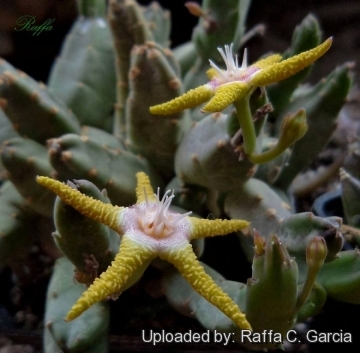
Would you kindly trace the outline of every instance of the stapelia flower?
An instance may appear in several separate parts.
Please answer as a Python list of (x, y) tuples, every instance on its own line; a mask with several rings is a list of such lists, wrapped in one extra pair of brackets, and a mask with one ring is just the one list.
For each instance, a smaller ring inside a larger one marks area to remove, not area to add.
[(233, 45), (225, 45), (225, 51), (219, 47), (218, 49), (226, 65), (226, 70), (222, 70), (214, 63), (210, 60), (211, 69), (208, 72), (210, 82), (191, 90), (184, 94), (168, 102), (158, 105), (150, 107), (150, 113), (164, 115), (176, 113), (185, 109), (192, 108), (209, 101), (202, 109), (203, 112), (216, 112), (221, 111), (231, 104), (244, 98), (257, 87), (263, 87), (287, 78), (295, 74), (308, 66), (324, 54), (330, 47), (332, 43), (332, 38), (330, 38), (318, 46), (312, 49), (301, 53), (285, 60), (278, 54), (271, 55), (247, 67), (247, 53), (245, 49), (242, 63), (239, 67), (237, 56), (233, 57)]
[(169, 208), (174, 195), (168, 190), (160, 201), (159, 189), (155, 195), (146, 173), (137, 173), (138, 184), (136, 189), (137, 203), (131, 207), (118, 207), (95, 200), (60, 182), (47, 177), (39, 176), (37, 182), (56, 193), (61, 199), (89, 218), (102, 222), (116, 231), (122, 236), (122, 240), (119, 251), (111, 265), (94, 281), (73, 306), (65, 318), (68, 321), (73, 320), (92, 305), (110, 296), (120, 294), (133, 276), (142, 271), (149, 265), (150, 261), (157, 256), (173, 264), (196, 291), (230, 318), (242, 329), (251, 329), (250, 325), (238, 307), (231, 299), (212, 279), (204, 270), (193, 251), (190, 241), (194, 239), (227, 234), (247, 227), (249, 223), (242, 220), (212, 220), (189, 217), (190, 212), (183, 214), (173, 212)]

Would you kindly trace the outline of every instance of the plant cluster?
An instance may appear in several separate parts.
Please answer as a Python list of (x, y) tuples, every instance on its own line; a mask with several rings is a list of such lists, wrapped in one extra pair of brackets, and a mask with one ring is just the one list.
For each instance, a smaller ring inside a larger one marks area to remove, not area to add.
[[(352, 83), (349, 63), (342, 64), (315, 85), (304, 84), (314, 62), (331, 49), (332, 38), (322, 41), (318, 20), (312, 15), (307, 16), (295, 29), (290, 47), (285, 53), (265, 55), (249, 67), (246, 50), (240, 65), (237, 54), (251, 36), (245, 29), (250, 0), (204, 0), (202, 7), (190, 2), (186, 5), (199, 19), (191, 41), (175, 48), (169, 49), (170, 16), (156, 2), (144, 8), (132, 0), (105, 0), (78, 0), (79, 16), (71, 29), (53, 66), (47, 85), (37, 82), (5, 61), (0, 61), (0, 122), (1, 162), (5, 171), (0, 193), (0, 266), (12, 265), (27, 254), (32, 244), (50, 233), (63, 256), (56, 261), (47, 293), (44, 332), (44, 352), (106, 352), (108, 345), (106, 333), (109, 323), (108, 297), (115, 298), (139, 280), (148, 266), (156, 266), (162, 270), (161, 288), (168, 302), (181, 313), (195, 318), (207, 329), (238, 334), (244, 328), (259, 333), (269, 329), (284, 336), (295, 324), (321, 312), (327, 297), (353, 304), (360, 304), (360, 262), (358, 249), (343, 250), (342, 219), (338, 217), (319, 217), (310, 212), (297, 212), (292, 191), (293, 181), (325, 147), (336, 126), (336, 119), (345, 101)], [(252, 275), (246, 283), (230, 281), (198, 259), (204, 250), (204, 238), (236, 232), (241, 247), (252, 266)], [(355, 231), (360, 225), (359, 141), (355, 140), (341, 170), (342, 198), (348, 226)], [(244, 343), (247, 348), (254, 350), (279, 348), (280, 344), (265, 342), (256, 345)], [(156, 256), (171, 263), (159, 262)]]

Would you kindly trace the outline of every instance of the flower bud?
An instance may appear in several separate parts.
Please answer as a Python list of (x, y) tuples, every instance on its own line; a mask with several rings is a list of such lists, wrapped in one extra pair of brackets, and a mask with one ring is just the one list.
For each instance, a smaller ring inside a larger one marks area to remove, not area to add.
[(320, 236), (315, 236), (317, 237), (312, 238), (306, 248), (306, 261), (309, 269), (310, 271), (310, 268), (317, 271), (321, 268), (327, 255), (327, 248), (326, 243), (324, 238)]
[(316, 236), (311, 239), (307, 245), (306, 250), (306, 260), (308, 269), (307, 273), (306, 278), (301, 291), (298, 296), (297, 303), (297, 310), (300, 310), (310, 295), (316, 280), (319, 271), (323, 265), (327, 254), (327, 248), (326, 243), (324, 238), (320, 236)]
[(297, 112), (286, 115), (283, 120), (281, 127), (280, 135), (279, 139), (278, 144), (283, 149), (287, 148), (293, 144), (298, 140), (304, 136), (308, 128), (306, 120), (306, 114), (305, 109), (301, 108)]
[(280, 134), (277, 144), (268, 150), (260, 154), (252, 153), (247, 157), (255, 164), (260, 164), (268, 162), (276, 158), (299, 139), (304, 136), (308, 128), (306, 120), (306, 114), (305, 109), (301, 108), (296, 112), (287, 114), (284, 118), (281, 125)]

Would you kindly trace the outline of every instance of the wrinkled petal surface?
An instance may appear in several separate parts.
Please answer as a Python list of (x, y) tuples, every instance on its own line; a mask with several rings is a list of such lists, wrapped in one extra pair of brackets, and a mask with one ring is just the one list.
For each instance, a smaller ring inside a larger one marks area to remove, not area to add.
[(197, 259), (189, 243), (186, 247), (172, 251), (162, 258), (165, 259), (174, 265), (193, 288), (197, 292), (207, 300), (222, 311), (226, 315), (230, 318), (237, 324), (239, 328), (244, 329), (251, 330), (251, 327), (245, 316), (234, 302), (214, 281), (205, 271)]
[(305, 68), (311, 64), (324, 54), (330, 47), (332, 43), (332, 38), (328, 38), (325, 42), (314, 48), (310, 50), (306, 51), (282, 61), (266, 67), (260, 71), (250, 80), (250, 84), (257, 87), (264, 86), (277, 82), (287, 78), (295, 74)]
[(180, 96), (168, 102), (158, 105), (150, 107), (150, 113), (158, 115), (167, 115), (177, 113), (181, 111), (186, 109), (193, 108), (207, 101), (212, 97), (214, 93), (212, 89), (208, 85), (205, 85), (192, 89)]
[(238, 81), (240, 82), (235, 82), (219, 86), (216, 90), (214, 97), (203, 107), (202, 112), (219, 112), (223, 110), (228, 106), (234, 102), (235, 100), (240, 99), (246, 96), (249, 91), (249, 85), (246, 83)]

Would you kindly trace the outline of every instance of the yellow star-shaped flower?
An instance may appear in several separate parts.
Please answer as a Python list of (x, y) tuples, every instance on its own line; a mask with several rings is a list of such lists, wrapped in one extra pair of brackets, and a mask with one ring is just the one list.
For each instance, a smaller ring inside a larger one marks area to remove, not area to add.
[(194, 239), (227, 234), (247, 227), (249, 223), (242, 220), (211, 220), (189, 217), (190, 212), (183, 214), (173, 212), (169, 208), (174, 195), (168, 190), (160, 200), (159, 189), (155, 195), (147, 175), (141, 172), (137, 174), (138, 184), (136, 189), (137, 203), (130, 207), (118, 207), (95, 200), (60, 182), (47, 177), (39, 176), (36, 181), (54, 192), (65, 202), (87, 217), (103, 223), (118, 232), (122, 237), (119, 251), (111, 265), (93, 283), (83, 294), (73, 306), (65, 318), (66, 321), (73, 320), (95, 303), (105, 299), (112, 295), (121, 293), (132, 277), (138, 273), (142, 273), (152, 260), (157, 256), (172, 263), (196, 291), (230, 318), (242, 329), (251, 329), (250, 325), (243, 314), (232, 300), (213, 280), (204, 270), (193, 251), (190, 241)]
[(242, 65), (239, 66), (237, 56), (233, 57), (233, 45), (225, 45), (225, 51), (219, 47), (218, 49), (226, 65), (226, 70), (222, 70), (210, 60), (211, 69), (207, 71), (210, 81), (206, 84), (198, 87), (168, 102), (158, 105), (150, 107), (150, 113), (155, 114), (166, 115), (176, 113), (185, 109), (192, 108), (209, 101), (202, 109), (203, 112), (216, 112), (221, 111), (231, 104), (244, 98), (257, 87), (263, 87), (287, 78), (295, 74), (308, 66), (324, 54), (330, 47), (332, 43), (332, 38), (330, 38), (318, 46), (312, 49), (301, 53), (285, 60), (278, 54), (271, 55), (264, 59), (260, 60), (248, 67), (247, 64), (247, 54), (245, 49)]

